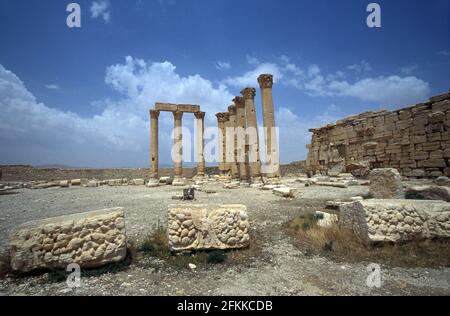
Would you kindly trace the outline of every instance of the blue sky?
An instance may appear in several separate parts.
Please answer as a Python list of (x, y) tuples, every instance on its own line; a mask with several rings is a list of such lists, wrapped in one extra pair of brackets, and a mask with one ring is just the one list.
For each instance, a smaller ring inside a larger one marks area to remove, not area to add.
[[(0, 164), (60, 164), (95, 167), (146, 167), (149, 160), (149, 122), (148, 111), (156, 101), (200, 104), (207, 113), (207, 126), (217, 125), (213, 114), (226, 108), (245, 85), (257, 87), (256, 78), (262, 72), (272, 72), (275, 76), (274, 97), (280, 134), (281, 161), (286, 162), (304, 159), (310, 136), (307, 130), (365, 110), (384, 108), (392, 109), (414, 104), (448, 90), (450, 86), (450, 48), (449, 19), (450, 5), (448, 0), (400, 0), (376, 1), (381, 5), (382, 28), (368, 29), (366, 7), (372, 1), (306, 0), (142, 0), (132, 1), (116, 0), (78, 1), (82, 11), (82, 28), (72, 30), (66, 26), (66, 7), (71, 1), (55, 0), (0, 0)], [(170, 164), (170, 130), (173, 124), (169, 113), (161, 116), (160, 154), (161, 164)], [(194, 119), (186, 115), (185, 125), (193, 129)], [(261, 119), (261, 101), (257, 93), (257, 109)]]

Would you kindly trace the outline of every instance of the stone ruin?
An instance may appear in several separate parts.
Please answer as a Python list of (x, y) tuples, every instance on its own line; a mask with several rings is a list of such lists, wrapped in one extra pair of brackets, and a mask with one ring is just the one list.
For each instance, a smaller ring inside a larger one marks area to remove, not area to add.
[(204, 122), (205, 112), (201, 112), (200, 107), (201, 106), (195, 105), (160, 103), (156, 103), (155, 109), (150, 111), (151, 121), (151, 128), (150, 135), (151, 139), (150, 144), (151, 166), (151, 179), (148, 184), (149, 187), (154, 187), (159, 185), (159, 148), (158, 144), (159, 126), (158, 122), (160, 113), (163, 111), (172, 113), (174, 117), (174, 156), (174, 179), (171, 185), (178, 186), (186, 185), (183, 179), (183, 173), (182, 154), (183, 156), (182, 141), (183, 137), (182, 132), (182, 120), (184, 113), (192, 113), (196, 116), (197, 124), (197, 177), (205, 177), (204, 142)]
[(418, 104), (414, 106), (392, 111), (367, 112), (356, 116), (352, 116), (321, 128), (310, 129), (313, 134), (311, 144), (307, 146), (309, 150), (306, 166), (308, 172), (334, 175), (345, 172), (352, 172), (363, 169), (367, 169), (359, 175), (367, 176), (369, 169), (382, 168), (397, 168), (402, 176), (422, 178), (445, 176), (450, 176), (450, 92), (430, 98), (428, 102)]
[[(273, 76), (269, 74), (263, 74), (258, 77), (258, 81), (260, 85), (262, 97), (262, 106), (264, 122), (264, 128), (266, 148), (266, 156), (268, 159), (268, 172), (263, 174), (261, 165), (257, 118), (255, 103), (256, 88), (247, 87), (241, 91), (242, 96), (238, 96), (233, 99), (233, 105), (229, 106), (227, 112), (217, 113), (219, 132), (219, 168), (220, 174), (224, 177), (231, 176), (232, 180), (246, 184), (251, 183), (258, 185), (262, 183), (265, 177), (265, 182), (274, 183), (279, 183), (280, 179), (280, 172), (279, 157), (277, 139), (273, 132), (276, 127), (272, 92), (273, 84)], [(248, 130), (255, 131), (255, 135), (249, 135)]]
[(168, 218), (169, 236), (169, 246), (172, 251), (199, 250), (218, 249), (222, 250), (248, 247), (250, 242), (249, 230), (250, 226), (248, 221), (247, 208), (243, 205), (223, 205), (219, 206), (203, 205), (196, 205), (192, 206), (182, 205), (171, 205), (169, 208)]
[(124, 208), (115, 208), (92, 212), (65, 216), (26, 223), (18, 227), (10, 236), (10, 245), (11, 267), (14, 271), (25, 273), (41, 269), (64, 269), (70, 264), (75, 263), (84, 268), (92, 268), (115, 262), (119, 262), (125, 259), (127, 252), (127, 242), (125, 230)]

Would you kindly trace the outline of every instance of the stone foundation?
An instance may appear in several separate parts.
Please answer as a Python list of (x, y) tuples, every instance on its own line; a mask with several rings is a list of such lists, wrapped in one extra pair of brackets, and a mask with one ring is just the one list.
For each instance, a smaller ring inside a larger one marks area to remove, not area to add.
[(104, 210), (65, 216), (27, 223), (22, 225), (11, 235), (10, 242), (11, 268), (15, 271), (25, 273), (42, 269), (65, 269), (70, 263), (77, 263), (83, 268), (91, 268), (101, 266), (109, 263), (122, 261), (126, 257), (127, 247), (125, 229), (124, 212), (122, 208)]
[(224, 205), (220, 206), (192, 205), (174, 205), (169, 206), (168, 219), (169, 243), (171, 251), (197, 250), (220, 249), (231, 249), (248, 247), (250, 242), (247, 208), (243, 205)]
[(309, 150), (306, 169), (314, 173), (327, 173), (337, 167), (344, 165), (347, 169), (352, 166), (368, 164), (371, 169), (378, 168), (397, 168), (402, 175), (421, 178), (428, 177), (450, 176), (450, 92), (432, 98), (427, 102), (390, 112), (391, 111), (368, 112), (347, 118), (321, 128), (309, 130), (313, 133), (311, 144), (307, 146)]
[(380, 242), (399, 242), (438, 238), (450, 238), (450, 203), (438, 201), (396, 200), (365, 200), (351, 203), (344, 203), (340, 204), (340, 214), (339, 223), (340, 227), (351, 229), (362, 242), (369, 244)]

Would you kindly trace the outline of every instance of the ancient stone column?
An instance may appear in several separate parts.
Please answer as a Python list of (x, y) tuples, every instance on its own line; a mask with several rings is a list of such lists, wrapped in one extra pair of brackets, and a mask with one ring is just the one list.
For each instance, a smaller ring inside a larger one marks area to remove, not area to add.
[(223, 136), (224, 138), (224, 150), (225, 158), (224, 162), (225, 172), (226, 176), (231, 174), (231, 163), (233, 155), (231, 145), (227, 143), (227, 131), (232, 125), (231, 121), (230, 120), (230, 115), (227, 111), (225, 114), (224, 121), (224, 127), (225, 127)]
[(196, 141), (197, 149), (197, 177), (204, 177), (205, 175), (205, 168), (204, 147), (204, 124), (205, 112), (198, 112), (194, 114), (196, 118), (197, 128), (197, 137)]
[(229, 126), (227, 127), (226, 136), (227, 160), (230, 165), (232, 179), (236, 180), (240, 180), (239, 169), (237, 161), (237, 137), (236, 133), (237, 115), (237, 111), (236, 106), (231, 106), (228, 108), (229, 118)]
[(246, 114), (247, 122), (247, 143), (249, 147), (248, 156), (249, 163), (251, 167), (251, 182), (260, 182), (261, 178), (261, 163), (260, 158), (259, 139), (259, 135), (255, 105), (256, 88), (246, 88), (241, 91), (245, 101)]
[(236, 97), (232, 100), (235, 103), (237, 115), (236, 117), (236, 121), (237, 153), (237, 160), (239, 168), (240, 178), (241, 182), (247, 182), (249, 181), (247, 169), (248, 169), (247, 159), (247, 155), (246, 148), (247, 150), (246, 133), (246, 122), (245, 103), (243, 97)]
[(266, 171), (266, 176), (269, 180), (272, 179), (276, 180), (280, 178), (280, 172), (278, 148), (276, 132), (275, 128), (276, 126), (272, 91), (273, 83), (273, 75), (267, 74), (263, 74), (258, 77), (258, 81), (261, 89), (262, 99), (263, 117), (265, 136), (267, 162)]
[(174, 134), (173, 143), (172, 158), (174, 161), (174, 178), (173, 185), (184, 185), (183, 176), (182, 157), (183, 153), (182, 146), (182, 122), (183, 112), (179, 111), (173, 112), (174, 118)]
[(159, 118), (160, 112), (155, 110), (151, 110), (150, 113), (151, 118), (150, 141), (150, 146), (151, 168), (151, 180), (159, 180), (159, 174), (158, 165), (159, 161), (158, 146), (158, 136), (159, 130), (158, 132)]
[(216, 116), (218, 120), (218, 154), (219, 170), (221, 175), (225, 175), (227, 171), (226, 166), (226, 143), (225, 139), (226, 131), (226, 122), (229, 121), (229, 114), (227, 113), (217, 113)]

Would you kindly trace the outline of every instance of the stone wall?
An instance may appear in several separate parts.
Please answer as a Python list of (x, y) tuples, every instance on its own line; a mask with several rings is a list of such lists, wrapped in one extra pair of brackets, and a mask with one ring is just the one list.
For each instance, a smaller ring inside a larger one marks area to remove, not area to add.
[(78, 264), (83, 268), (97, 267), (112, 262), (119, 262), (126, 258), (127, 246), (125, 227), (124, 212), (122, 208), (116, 208), (53, 218), (26, 223), (17, 228), (11, 235), (10, 240), (11, 267), (15, 271), (28, 273), (34, 270), (47, 269), (64, 269), (70, 264), (74, 263)]
[[(29, 166), (0, 166), (1, 181), (51, 181), (77, 179), (95, 179), (99, 180), (120, 179), (148, 179), (150, 176), (150, 169), (143, 168), (115, 169), (60, 169), (56, 168), (40, 169)], [(166, 169), (160, 169), (160, 177), (173, 175), (173, 170), (168, 168)], [(184, 176), (188, 178), (192, 177), (194, 174), (194, 169), (186, 169), (184, 171)]]
[(403, 176), (426, 177), (450, 176), (450, 92), (434, 97), (424, 103), (394, 111), (388, 111), (368, 112), (347, 118), (321, 128), (309, 130), (313, 133), (311, 145), (306, 146), (309, 150), (307, 162), (307, 171), (326, 174), (331, 169), (341, 165), (345, 166), (352, 163), (365, 162), (369, 163), (371, 168), (397, 168)]
[(450, 238), (450, 203), (438, 201), (396, 200), (378, 200), (374, 199), (340, 204), (339, 225), (345, 228), (351, 229), (361, 241), (368, 244), (382, 242), (401, 242), (417, 240), (440, 238)]
[[(22, 165), (18, 166), (0, 166), (0, 181), (9, 182), (45, 181), (53, 181), (77, 179), (95, 179), (99, 180), (122, 179), (149, 179), (151, 174), (150, 169), (142, 168), (130, 169), (62, 169), (54, 168), (42, 169), (34, 168), (31, 166)], [(298, 174), (304, 172), (304, 163), (300, 162), (288, 165), (281, 166), (281, 171), (283, 175), (287, 175)], [(192, 178), (197, 172), (196, 168), (183, 168), (183, 176), (187, 178)], [(163, 169), (159, 169), (159, 177), (173, 176), (173, 171), (170, 167)], [(219, 167), (206, 167), (206, 173), (210, 175), (219, 174)]]
[(226, 249), (241, 248), (249, 246), (250, 241), (249, 232), (249, 224), (247, 212), (247, 208), (243, 205), (227, 205), (217, 206), (195, 205), (173, 205), (169, 207), (168, 219), (169, 243), (171, 251), (195, 250), (204, 249)]

